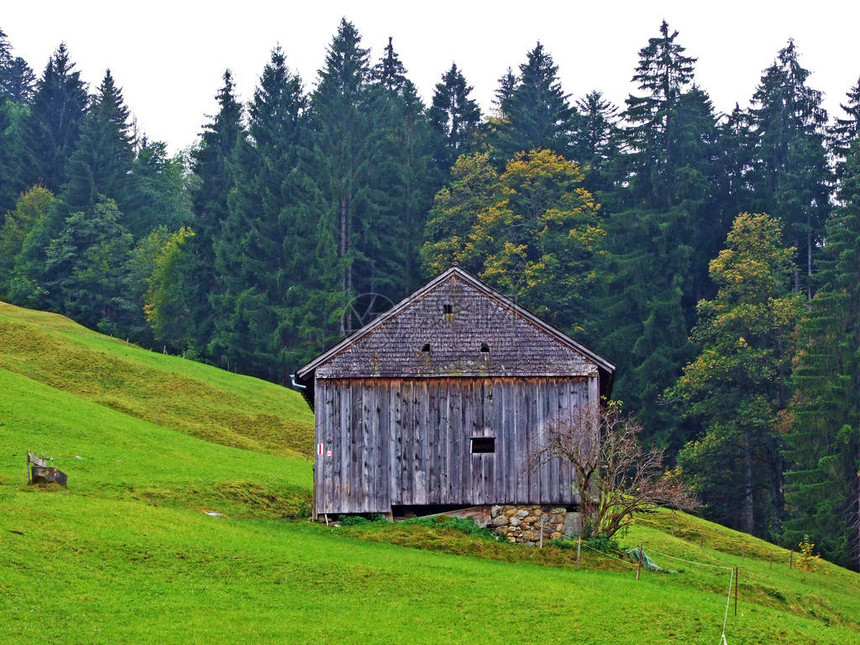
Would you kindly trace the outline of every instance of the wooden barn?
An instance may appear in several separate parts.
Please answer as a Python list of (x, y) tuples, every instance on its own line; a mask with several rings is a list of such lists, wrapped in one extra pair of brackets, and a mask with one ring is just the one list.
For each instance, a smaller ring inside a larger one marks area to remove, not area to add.
[(611, 393), (614, 365), (521, 307), (457, 266), (442, 273), (378, 318), (301, 368), (296, 375), (315, 411), (316, 462), (314, 472), (314, 514), (382, 513), (388, 516), (494, 504), (545, 504), (573, 508), (577, 502), (571, 466), (556, 459), (536, 470), (529, 469), (529, 456), (540, 446), (548, 421), (572, 417), (582, 406), (596, 406)]

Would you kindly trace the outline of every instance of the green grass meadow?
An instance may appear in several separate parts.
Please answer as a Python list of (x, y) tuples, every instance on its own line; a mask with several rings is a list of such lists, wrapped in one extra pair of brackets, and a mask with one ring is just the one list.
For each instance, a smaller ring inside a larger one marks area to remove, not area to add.
[[(580, 569), (569, 544), (533, 549), (504, 544), (450, 529), (407, 523), (334, 527), (298, 519), (309, 507), (312, 485), (312, 416), (299, 395), (271, 384), (141, 349), (81, 328), (62, 317), (0, 305), (0, 643), (222, 643), (271, 642), (312, 643), (720, 643), (731, 567), (740, 567), (738, 615), (731, 605), (726, 628), (727, 643), (860, 643), (860, 576), (823, 562), (815, 572), (788, 567), (788, 551), (692, 517), (662, 511), (642, 517), (621, 542), (626, 546), (641, 545), (670, 574), (645, 571), (637, 582), (634, 566), (584, 550)], [(25, 456), (28, 448), (50, 456), (69, 477), (69, 488), (27, 486)]]

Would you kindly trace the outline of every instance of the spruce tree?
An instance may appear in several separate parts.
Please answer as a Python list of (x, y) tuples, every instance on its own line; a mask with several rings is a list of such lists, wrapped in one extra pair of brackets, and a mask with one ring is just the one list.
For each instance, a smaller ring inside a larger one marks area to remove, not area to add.
[(35, 81), (35, 77), (32, 70), (24, 59), (13, 56), (11, 43), (4, 31), (0, 28), (0, 105), (6, 100), (21, 104), (27, 104), (32, 98)]
[(780, 50), (772, 66), (765, 70), (754, 96), (750, 117), (756, 147), (751, 180), (754, 186), (755, 210), (777, 214), (785, 224), (785, 232), (792, 244), (798, 248), (800, 270), (796, 277), (795, 288), (806, 292), (808, 299), (813, 294), (815, 251), (822, 244), (824, 224), (829, 210), (829, 184), (831, 180), (824, 143), (827, 114), (821, 106), (822, 94), (806, 85), (810, 72), (800, 65), (794, 42), (790, 40), (787, 46)]
[(289, 70), (283, 51), (276, 47), (263, 71), (248, 110), (248, 140), (237, 145), (235, 159), (235, 188), (229, 200), (228, 213), (214, 241), (215, 264), (218, 284), (216, 301), (219, 312), (209, 350), (212, 355), (223, 356), (240, 371), (272, 380), (286, 382), (283, 364), (284, 351), (292, 351), (297, 339), (283, 323), (294, 315), (290, 308), (301, 306), (298, 298), (287, 298), (301, 289), (308, 258), (301, 245), (315, 233), (301, 218), (299, 204), (306, 179), (300, 166), (301, 148), (306, 131), (305, 116), (306, 102), (300, 78)]
[[(101, 197), (112, 198), (127, 217), (133, 204), (134, 178), (132, 171), (134, 155), (134, 142), (128, 109), (124, 103), (121, 89), (116, 86), (112, 74), (107, 70), (82, 124), (79, 140), (67, 165), (66, 174), (69, 179), (61, 196), (68, 212), (89, 211)], [(140, 236), (152, 228), (145, 223), (136, 223), (133, 233)]]
[(810, 535), (827, 559), (860, 571), (860, 478), (857, 473), (860, 462), (860, 279), (860, 143), (855, 142), (846, 159), (838, 195), (839, 206), (826, 225), (826, 243), (820, 263), (820, 289), (809, 304), (800, 327), (799, 348), (793, 377), (794, 393), (790, 429), (787, 439), (789, 470), (786, 474), (786, 497), (791, 518), (786, 524), (784, 544), (794, 545), (806, 534)]
[(726, 230), (719, 216), (719, 200), (714, 191), (719, 173), (715, 115), (707, 94), (693, 85), (693, 59), (684, 54), (684, 48), (676, 42), (677, 35), (663, 22), (658, 36), (642, 49), (634, 78), (640, 92), (628, 98), (623, 138), (626, 154), (619, 161), (621, 175), (608, 199), (611, 209), (608, 225), (608, 271), (613, 277), (603, 304), (607, 333), (599, 342), (604, 352), (619, 356), (619, 377), (615, 392), (636, 412), (645, 429), (644, 436), (678, 450), (692, 432), (659, 401), (663, 391), (675, 381), (691, 355), (689, 331), (694, 323), (696, 301), (711, 294), (707, 273), (707, 258), (714, 255)]
[(473, 88), (468, 84), (460, 69), (453, 63), (451, 69), (442, 75), (441, 82), (436, 85), (431, 106), (428, 111), (430, 125), (439, 138), (439, 145), (435, 156), (438, 168), (446, 176), (458, 155), (471, 153), (474, 143), (474, 139), (480, 125), (481, 113), (477, 101), (468, 97)]
[(613, 171), (612, 166), (619, 156), (621, 149), (621, 133), (617, 106), (606, 100), (599, 91), (592, 91), (576, 103), (579, 115), (572, 137), (572, 155), (583, 167), (586, 173), (585, 186), (592, 192), (596, 193), (600, 196), (611, 188), (613, 183)]
[(13, 208), (20, 194), (27, 188), (25, 164), (26, 155), (23, 140), (23, 123), (29, 108), (28, 104), (32, 98), (34, 79), (32, 71), (24, 60), (19, 57), (13, 57), (12, 48), (4, 32), (0, 28), (0, 214)]
[(58, 194), (66, 182), (66, 166), (78, 142), (81, 126), (88, 104), (87, 90), (70, 58), (65, 44), (61, 44), (49, 61), (38, 83), (25, 128), (25, 139), (28, 161), (22, 181), (26, 185), (39, 184)]
[(836, 117), (834, 122), (828, 129), (828, 149), (834, 161), (837, 178), (842, 177), (846, 160), (854, 143), (860, 136), (860, 79), (857, 84), (847, 92), (847, 102), (839, 104), (844, 113), (844, 117)]
[[(422, 276), (418, 259), (418, 246), (415, 242), (422, 237), (426, 214), (432, 204), (432, 197), (440, 186), (442, 176), (433, 161), (434, 143), (427, 111), (389, 39), (384, 55), (371, 71), (371, 88), (375, 129), (379, 141), (369, 182), (376, 197), (376, 226), (385, 233), (380, 239), (384, 245), (372, 253), (383, 274), (401, 277), (379, 285), (385, 288), (392, 302), (406, 295), (418, 285)], [(371, 310), (365, 313), (372, 315), (380, 312)]]
[[(183, 318), (192, 328), (176, 332), (173, 336), (188, 340), (190, 347), (174, 348), (204, 354), (212, 338), (216, 317), (224, 313), (216, 308), (218, 285), (216, 278), (215, 255), (214, 246), (228, 212), (228, 202), (236, 180), (235, 158), (237, 148), (244, 137), (242, 125), (242, 107), (235, 97), (232, 74), (228, 69), (223, 76), (224, 84), (215, 96), (220, 110), (203, 129), (199, 145), (192, 152), (192, 171), (195, 177), (195, 188), (192, 194), (192, 205), (194, 216), (192, 227), (195, 235), (189, 237), (181, 247), (180, 257), (177, 262), (181, 269), (171, 275), (180, 275), (185, 285), (180, 296), (183, 302), (181, 308), (188, 312)], [(215, 356), (216, 362), (224, 362), (227, 357)]]
[(317, 198), (309, 205), (329, 229), (337, 243), (336, 269), (339, 274), (338, 283), (330, 286), (331, 291), (339, 291), (338, 332), (342, 336), (350, 333), (357, 325), (349, 311), (357, 295), (390, 289), (400, 278), (378, 263), (380, 254), (385, 252), (387, 227), (390, 223), (378, 218), (380, 197), (372, 188), (371, 179), (382, 145), (373, 112), (373, 94), (370, 89), (369, 51), (361, 47), (361, 38), (355, 26), (343, 19), (328, 50), (324, 66), (319, 72), (319, 82), (311, 97), (312, 155), (312, 170)]
[(544, 49), (539, 41), (534, 49), (528, 52), (526, 61), (520, 65), (519, 74), (512, 89), (504, 87), (500, 90), (499, 104), (503, 118), (498, 124), (490, 140), (502, 162), (511, 158), (518, 152), (536, 149), (549, 149), (564, 157), (570, 153), (571, 133), (574, 125), (575, 113), (562, 89), (558, 76), (558, 69), (552, 58)]

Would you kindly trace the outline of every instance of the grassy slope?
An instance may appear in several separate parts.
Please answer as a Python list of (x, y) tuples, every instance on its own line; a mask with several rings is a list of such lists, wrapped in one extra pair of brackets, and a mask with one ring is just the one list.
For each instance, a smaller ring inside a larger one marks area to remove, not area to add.
[(31, 311), (0, 302), (0, 367), (138, 418), (157, 423), (203, 439), (237, 447), (292, 456), (312, 454), (312, 413), (298, 395), (276, 385), (256, 379), (236, 376), (213, 367), (151, 352), (91, 331), (59, 315)]
[[(644, 573), (639, 583), (628, 566), (587, 557), (589, 570), (572, 570), (572, 553), (547, 548), (540, 552), (402, 525), (336, 529), (279, 519), (309, 499), (311, 464), (270, 447), (268, 454), (234, 447), (229, 425), (220, 433), (221, 445), (203, 440), (183, 422), (171, 428), (123, 412), (148, 408), (135, 401), (136, 391), (149, 392), (138, 371), (229, 393), (250, 410), (301, 409), (292, 393), (249, 379), (132, 348), (73, 326), (63, 319), (17, 310), (28, 330), (45, 346), (72, 344), (110, 372), (131, 378), (85, 391), (84, 381), (67, 376), (60, 357), (0, 349), (0, 480), (0, 643), (49, 638), (63, 642), (158, 642), (339, 641), (353, 643), (539, 641), (597, 643), (719, 643), (728, 582), (727, 572), (654, 556), (661, 565), (681, 571), (678, 575)], [(816, 573), (787, 569), (785, 551), (694, 518), (680, 517), (673, 537), (669, 514), (645, 517), (624, 541), (667, 554), (721, 566), (741, 566), (741, 600), (738, 617), (729, 616), (728, 643), (860, 643), (860, 576), (826, 564)], [(27, 447), (49, 452), (70, 476), (69, 490), (27, 488), (22, 458)], [(200, 420), (230, 411), (217, 396), (197, 405)], [(309, 433), (309, 414), (303, 411), (297, 417), (297, 432)], [(391, 543), (478, 555), (474, 557), (406, 548)], [(229, 517), (209, 517), (200, 510), (220, 511)], [(123, 406), (104, 406), (112, 397), (124, 400)], [(38, 360), (32, 378), (27, 365)], [(770, 570), (768, 553), (778, 561)]]

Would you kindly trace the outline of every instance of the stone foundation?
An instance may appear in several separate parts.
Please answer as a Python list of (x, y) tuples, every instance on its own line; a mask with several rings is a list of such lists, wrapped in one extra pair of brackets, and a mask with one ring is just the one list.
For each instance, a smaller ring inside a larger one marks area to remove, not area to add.
[(578, 513), (569, 513), (565, 507), (559, 507), (535, 505), (496, 505), (491, 507), (489, 528), (498, 535), (504, 537), (510, 542), (536, 546), (540, 544), (542, 532), (544, 541), (562, 538), (578, 532)]

